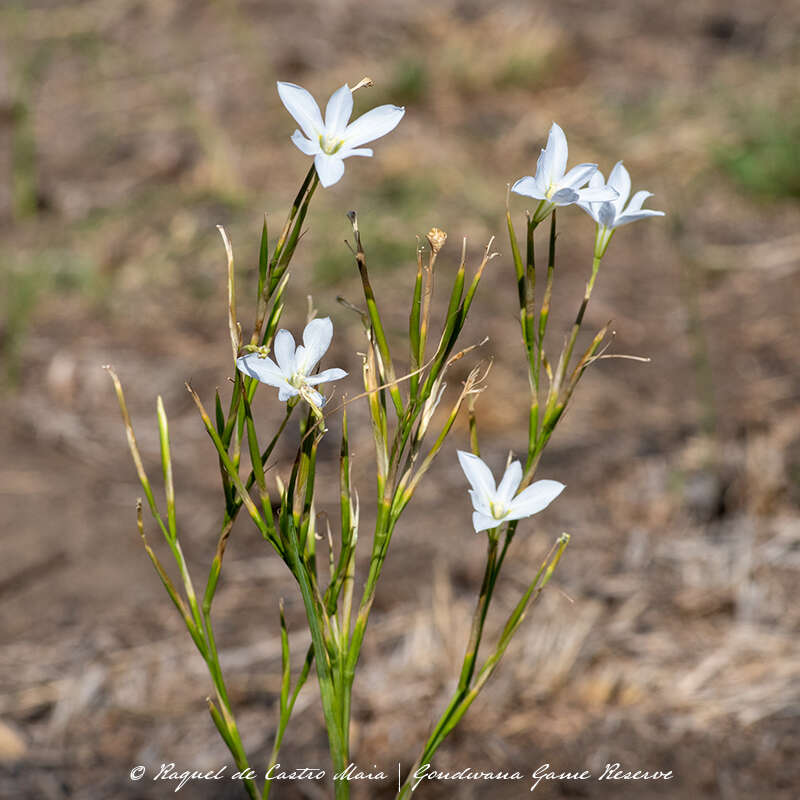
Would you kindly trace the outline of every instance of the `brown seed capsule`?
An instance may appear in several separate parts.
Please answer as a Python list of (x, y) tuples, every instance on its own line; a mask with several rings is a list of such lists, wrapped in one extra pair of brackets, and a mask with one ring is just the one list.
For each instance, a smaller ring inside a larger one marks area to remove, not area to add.
[(438, 228), (434, 227), (428, 233), (426, 237), (434, 253), (437, 254), (445, 244), (447, 237), (447, 233)]

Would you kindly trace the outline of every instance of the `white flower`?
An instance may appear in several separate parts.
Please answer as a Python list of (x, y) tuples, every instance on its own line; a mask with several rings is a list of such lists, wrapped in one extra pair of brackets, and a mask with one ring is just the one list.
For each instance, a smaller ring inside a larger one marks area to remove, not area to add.
[(518, 520), (535, 514), (547, 507), (565, 488), (564, 484), (551, 480), (542, 480), (534, 482), (515, 497), (516, 492), (522, 479), (523, 472), (519, 461), (512, 462), (507, 468), (499, 485), (496, 486), (493, 476), (488, 466), (477, 456), (464, 451), (458, 451), (459, 462), (472, 488), (469, 492), (474, 510), (472, 521), (476, 532), (497, 527), (507, 521)]
[(324, 397), (312, 387), (321, 383), (345, 377), (348, 373), (338, 368), (327, 369), (314, 375), (310, 374), (330, 346), (333, 333), (332, 321), (327, 318), (315, 319), (308, 323), (303, 332), (303, 345), (296, 346), (292, 335), (287, 329), (280, 329), (275, 336), (273, 349), (277, 364), (272, 359), (257, 352), (250, 353), (237, 359), (237, 367), (241, 372), (262, 382), (279, 389), (279, 401), (286, 401), (298, 395), (318, 409), (324, 404)]
[(582, 163), (565, 172), (568, 158), (568, 144), (563, 130), (554, 122), (550, 130), (546, 147), (540, 152), (535, 177), (527, 176), (516, 181), (512, 187), (512, 191), (518, 194), (528, 196), (542, 201), (534, 214), (534, 223), (542, 222), (555, 206), (565, 206), (581, 201), (600, 201), (613, 200), (616, 196), (616, 190), (604, 185), (599, 189), (595, 187), (582, 188), (597, 170), (597, 163)]
[(614, 230), (618, 227), (645, 218), (665, 215), (662, 211), (642, 209), (643, 202), (653, 194), (643, 190), (635, 193), (626, 207), (624, 208), (631, 191), (631, 182), (629, 173), (620, 160), (613, 168), (606, 183), (601, 172), (597, 171), (592, 175), (589, 184), (590, 188), (599, 189), (603, 187), (611, 187), (619, 194), (615, 200), (600, 202), (581, 198), (578, 203), (598, 224), (595, 249), (595, 256), (602, 259)]
[(327, 104), (324, 123), (317, 103), (308, 91), (292, 83), (277, 82), (278, 91), (284, 105), (300, 126), (291, 137), (296, 146), (305, 154), (314, 156), (315, 167), (322, 187), (327, 187), (338, 182), (344, 172), (343, 159), (352, 156), (373, 156), (373, 150), (359, 146), (385, 135), (395, 128), (405, 113), (405, 108), (389, 105), (383, 105), (369, 111), (348, 125), (353, 106), (352, 92), (347, 84), (338, 89), (330, 98)]

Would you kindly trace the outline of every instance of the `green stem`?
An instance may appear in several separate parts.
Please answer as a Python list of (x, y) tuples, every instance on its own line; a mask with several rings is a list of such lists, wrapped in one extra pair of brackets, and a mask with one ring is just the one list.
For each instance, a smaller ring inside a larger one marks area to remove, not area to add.
[(473, 615), (471, 631), (463, 662), (462, 670), (458, 685), (458, 691), (462, 691), (468, 687), (473, 675), (487, 612), (492, 598), (497, 557), (498, 541), (496, 531), (490, 531), (488, 538), (488, 550), (486, 567), (476, 609)]
[(586, 285), (584, 296), (573, 326), (562, 360), (562, 369), (559, 381), (559, 385), (562, 383), (568, 369), (568, 365), (572, 355), (577, 338), (592, 292), (599, 269), (601, 261), (596, 255), (593, 259), (591, 276)]
[[(221, 722), (227, 730), (228, 736), (223, 736), (233, 756), (238, 769), (244, 771), (250, 768), (238, 728), (235, 722), (218, 655), (210, 615), (204, 608), (205, 637), (207, 644), (207, 652), (205, 660), (221, 706), (222, 716)], [(258, 800), (258, 793), (253, 779), (244, 780), (245, 788), (252, 800)], [(215, 718), (215, 723), (220, 727), (220, 721)]]
[[(283, 617), (283, 610), (281, 607), (282, 635), (282, 646), (285, 650), (283, 669), (280, 710), (278, 726), (268, 766), (266, 772), (268, 773), (278, 762), (278, 756), (285, 732), (300, 691), (306, 682), (314, 656), (313, 645), (309, 648), (300, 674), (290, 697), (289, 696), (289, 679), (288, 638)], [(272, 780), (265, 780), (261, 796), (262, 800), (268, 800), (272, 785)]]
[(347, 673), (354, 672), (367, 626), (368, 620), (383, 562), (387, 553), (392, 531), (392, 525), (390, 512), (391, 504), (385, 497), (381, 502), (378, 509), (378, 516), (376, 520), (374, 541), (369, 570), (353, 631), (347, 654)]
[[(298, 538), (296, 532), (290, 532), (288, 549), (289, 565), (299, 585), (311, 634), (324, 717), (326, 721), (331, 759), (335, 772), (339, 772), (347, 766), (347, 753), (341, 733), (341, 715), (335, 686), (329, 652), (323, 637), (320, 619), (324, 611), (315, 601), (309, 577), (300, 554)], [(349, 797), (349, 787), (346, 794), (342, 794), (340, 784), (347, 784), (342, 781), (335, 781), (337, 799)]]
[(410, 771), (398, 795), (398, 800), (409, 797), (413, 789), (414, 776), (421, 765), (428, 763), (440, 745), (458, 723), (476, 698), (500, 662), (514, 634), (523, 620), (532, 601), (538, 598), (551, 577), (569, 540), (569, 535), (563, 534), (553, 546), (543, 562), (539, 570), (507, 621), (494, 652), (487, 659), (480, 671), (474, 685), (457, 691), (428, 741), (422, 753)]
[(551, 215), (548, 265), (545, 289), (539, 320), (538, 342), (536, 370), (537, 387), (544, 353), (544, 339), (548, 322), (552, 295), (555, 261), (556, 219), (555, 208)]
[[(307, 205), (318, 181), (315, 169), (313, 164), (309, 169), (291, 207), (282, 231), (276, 244), (267, 269), (269, 291), (270, 295), (279, 279), (275, 279), (273, 274), (282, 255), (294, 221), (303, 203)], [(309, 187), (313, 180), (314, 185), (309, 193)]]

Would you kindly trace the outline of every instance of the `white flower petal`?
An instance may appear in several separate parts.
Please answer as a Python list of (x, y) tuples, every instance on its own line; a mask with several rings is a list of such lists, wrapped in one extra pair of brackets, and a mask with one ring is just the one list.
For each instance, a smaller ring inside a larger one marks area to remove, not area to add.
[(391, 105), (382, 105), (367, 112), (347, 126), (343, 136), (346, 147), (352, 149), (385, 135), (395, 128), (402, 118), (405, 112), (404, 108)]
[[(565, 173), (568, 156), (568, 147), (566, 137), (560, 126), (554, 122), (551, 127), (545, 149), (541, 155), (537, 167), (537, 176), (545, 185), (557, 184)], [(542, 171), (542, 176), (539, 175), (539, 167)]]
[(472, 517), (473, 526), (476, 533), (481, 532), (481, 531), (494, 528), (502, 524), (502, 520), (497, 520), (490, 516), (480, 513), (482, 512), (474, 511)]
[(273, 350), (278, 366), (283, 374), (288, 378), (292, 376), (295, 370), (295, 342), (291, 332), (285, 329), (280, 329), (276, 334), (273, 345)]
[(324, 153), (318, 153), (315, 157), (314, 163), (320, 182), (323, 187), (328, 187), (338, 182), (344, 173), (344, 165), (342, 159), (338, 154), (334, 155), (328, 155)]
[(589, 188), (598, 188), (602, 187), (606, 185), (603, 174), (599, 169), (596, 169), (594, 173), (590, 177), (588, 185)]
[(571, 188), (565, 187), (555, 192), (549, 199), (551, 204), (559, 206), (569, 205), (576, 202), (580, 197), (579, 192)]
[(329, 348), (332, 340), (333, 332), (332, 320), (328, 317), (312, 320), (307, 324), (303, 332), (304, 352), (302, 370), (305, 375), (309, 374)]
[(613, 202), (618, 196), (616, 190), (606, 184), (605, 186), (581, 188), (577, 190), (581, 201), (589, 202)]
[(301, 152), (305, 153), (307, 155), (315, 155), (321, 151), (318, 137), (313, 141), (306, 138), (300, 130), (296, 130), (292, 136), (291, 139)]
[(597, 165), (590, 163), (582, 163), (570, 169), (558, 183), (560, 188), (569, 188), (577, 190), (588, 182), (597, 169)]
[(644, 201), (649, 197), (653, 196), (652, 193), (644, 190), (641, 190), (636, 192), (625, 210), (625, 214), (633, 213), (641, 210)]
[(298, 85), (279, 81), (277, 85), (280, 98), (289, 112), (297, 122), (310, 140), (317, 140), (324, 129), (322, 118), (318, 105), (310, 93)]
[(518, 194), (531, 197), (537, 199), (545, 199), (545, 195), (540, 186), (539, 182), (533, 176), (526, 176), (516, 181), (511, 187), (511, 191)]
[(522, 468), (521, 464), (518, 460), (511, 463), (505, 472), (497, 488), (497, 501), (504, 507), (508, 507), (517, 491), (522, 478)]
[(262, 357), (255, 353), (250, 353), (237, 359), (237, 367), (241, 372), (266, 384), (275, 387), (279, 387), (288, 386), (285, 376), (279, 367), (268, 357)]
[(288, 384), (284, 386), (280, 387), (278, 398), (280, 402), (285, 402), (291, 398), (300, 394), (298, 389)]
[(325, 397), (316, 390), (307, 385), (303, 387), (301, 394), (306, 401), (318, 408), (322, 408), (325, 403)]
[(616, 221), (615, 227), (619, 227), (639, 220), (655, 216), (664, 216), (665, 212), (653, 210), (646, 209), (631, 213), (626, 212), (620, 217)]
[(599, 205), (599, 209), (597, 215), (597, 221), (602, 225), (611, 228), (616, 225), (617, 215), (617, 210), (614, 203), (608, 201)]
[[(489, 468), (479, 457), (465, 451), (458, 450), (458, 457), (461, 467), (470, 484), (480, 500), (482, 505), (492, 501), (496, 495), (495, 481)], [(476, 500), (473, 496), (473, 506)]]
[(475, 490), (471, 489), (468, 491), (472, 504), (474, 510), (488, 516), (492, 515), (491, 507), (488, 498), (478, 494)]
[(605, 190), (605, 181), (602, 172), (598, 169), (592, 174), (587, 187), (578, 191), (580, 198), (576, 201), (578, 206), (588, 213), (596, 222), (600, 222), (599, 215), (601, 208), (601, 203), (594, 202), (587, 198), (587, 192), (590, 198), (592, 191)]
[(545, 176), (545, 171), (548, 167), (549, 161), (549, 157), (547, 154), (546, 148), (543, 148), (538, 156), (537, 161), (535, 175), (535, 180), (537, 181), (541, 188), (546, 189), (548, 182)]
[(597, 222), (598, 218), (597, 216), (599, 208), (599, 204), (595, 203), (588, 202), (584, 200), (579, 197), (575, 204), (588, 214)]
[(353, 100), (352, 93), (346, 83), (336, 91), (330, 98), (327, 105), (325, 115), (325, 135), (337, 139), (343, 138), (342, 136), (352, 113), (353, 105)]
[(551, 480), (540, 480), (529, 486), (514, 499), (510, 507), (507, 519), (515, 520), (530, 516), (537, 513), (547, 507), (564, 489), (565, 485), (559, 482)]
[(613, 201), (617, 214), (620, 214), (630, 195), (631, 187), (631, 182), (629, 173), (620, 160), (613, 168), (609, 176), (607, 184), (617, 191), (618, 195), (617, 199)]
[(348, 148), (344, 147), (337, 152), (338, 156), (343, 159), (353, 156), (360, 156), (369, 157), (373, 156), (373, 150), (370, 148)]
[(349, 373), (339, 368), (329, 368), (317, 374), (308, 376), (305, 382), (309, 385), (317, 385), (321, 383), (340, 379), (346, 377)]
[(575, 203), (588, 214), (595, 222), (599, 222), (599, 218), (598, 213), (601, 206), (600, 204), (587, 202), (580, 199)]

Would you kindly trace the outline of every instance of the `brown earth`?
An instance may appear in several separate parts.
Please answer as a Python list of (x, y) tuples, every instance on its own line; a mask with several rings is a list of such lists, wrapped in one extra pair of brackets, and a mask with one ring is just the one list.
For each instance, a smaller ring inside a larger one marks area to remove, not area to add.
[[(216, 457), (182, 383), (189, 378), (207, 403), (230, 374), (223, 253), (214, 225), (230, 230), (239, 268), (242, 317), (252, 289), (262, 211), (276, 230), (307, 163), (287, 139), (294, 126), (274, 92), (275, 79), (298, 81), (319, 97), (369, 74), (377, 87), (359, 92), (357, 109), (392, 101), (408, 107), (400, 128), (375, 146), (375, 158), (349, 160), (343, 181), (316, 196), (294, 264), (284, 323), (295, 330), (303, 323), (308, 292), (337, 329), (330, 361), (354, 373), (338, 390), (356, 393), (361, 333), (335, 296), (358, 297), (344, 212), (358, 209), (376, 291), (395, 341), (403, 338), (417, 236), (436, 224), (451, 234), (440, 264), (441, 285), (453, 273), (463, 235), (474, 265), (490, 234), (499, 239), (465, 339), (491, 339), (473, 359), (496, 359), (478, 408), (483, 454), (495, 468), (524, 442), (526, 388), (503, 215), (507, 182), (532, 171), (552, 119), (568, 132), (572, 162), (598, 160), (605, 172), (623, 155), (636, 187), (648, 187), (667, 217), (625, 227), (612, 241), (586, 320), (592, 330), (614, 319), (613, 353), (650, 356), (650, 363), (607, 359), (592, 366), (538, 473), (569, 484), (564, 497), (520, 531), (491, 622), (495, 630), (554, 537), (564, 529), (573, 537), (558, 572), (486, 690), (437, 756), (436, 768), (521, 771), (519, 783), (441, 782), (420, 786), (420, 798), (530, 797), (530, 773), (540, 765), (600, 775), (606, 763), (675, 773), (671, 782), (542, 781), (534, 796), (603, 798), (800, 797), (800, 614), (795, 596), (800, 567), (800, 373), (797, 362), (800, 251), (797, 154), (800, 9), (796, 2), (701, 2), (405, 3), (110, 0), (64, 3), (37, 0), (0, 6), (0, 265), (2, 285), (0, 523), (5, 554), (0, 565), (0, 798), (169, 798), (175, 786), (149, 779), (163, 761), (202, 771), (231, 762), (205, 710), (211, 682), (141, 547), (135, 524), (136, 481), (110, 383), (100, 365), (113, 362), (124, 384), (148, 469), (159, 469), (154, 397), (161, 393), (170, 417), (182, 538), (192, 572), (203, 577), (214, 552), (220, 511)], [(471, 533), (464, 481), (453, 452), (467, 443), (463, 421), (398, 528), (375, 607), (354, 698), (353, 757), (361, 767), (389, 773), (382, 785), (356, 784), (355, 797), (389, 797), (398, 761), (407, 767), (455, 679), (483, 563), (483, 540)], [(252, 764), (268, 763), (279, 687), (278, 598), (285, 597), (296, 658), (304, 652), (302, 603), (286, 571), (244, 519), (234, 530), (215, 607), (218, 643)], [(591, 224), (571, 208), (562, 217), (552, 347), (576, 310), (591, 254)], [(280, 763), (329, 768), (315, 685), (302, 693)], [(369, 532), (371, 449), (364, 408), (352, 406), (354, 469)], [(244, 797), (236, 782), (192, 782), (180, 792), (190, 798)], [(328, 785), (305, 780), (280, 786), (275, 798), (326, 798)], [(257, 403), (265, 430), (280, 417), (274, 393), (265, 390)], [(322, 482), (337, 469), (335, 425), (321, 454)], [(318, 509), (335, 509), (336, 491), (322, 488)], [(746, 147), (771, 135), (762, 161)], [(149, 767), (145, 781), (128, 778), (137, 763)], [(275, 461), (284, 466), (293, 452), (288, 441)], [(520, 225), (525, 204), (511, 200)]]

